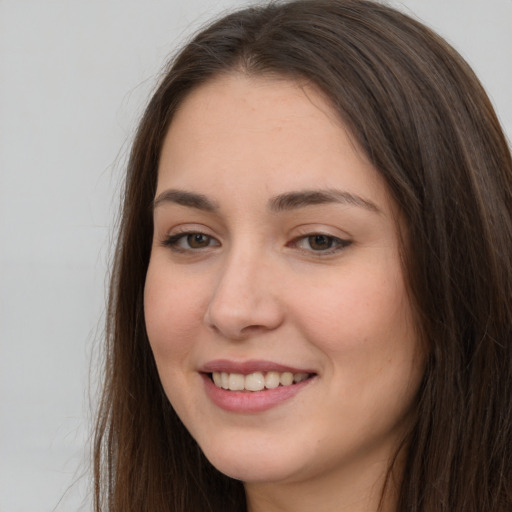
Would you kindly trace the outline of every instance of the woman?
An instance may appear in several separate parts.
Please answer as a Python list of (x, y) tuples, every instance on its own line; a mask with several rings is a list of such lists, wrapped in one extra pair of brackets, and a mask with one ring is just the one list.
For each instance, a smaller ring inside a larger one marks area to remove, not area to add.
[(360, 510), (404, 511), (509, 511), (512, 504), (511, 464), (512, 210), (512, 165), (510, 152), (488, 98), (466, 63), (445, 42), (414, 20), (381, 4), (356, 0), (304, 0), (239, 11), (206, 27), (175, 58), (153, 97), (140, 124), (131, 154), (110, 302), (105, 390), (96, 433), (96, 511)]

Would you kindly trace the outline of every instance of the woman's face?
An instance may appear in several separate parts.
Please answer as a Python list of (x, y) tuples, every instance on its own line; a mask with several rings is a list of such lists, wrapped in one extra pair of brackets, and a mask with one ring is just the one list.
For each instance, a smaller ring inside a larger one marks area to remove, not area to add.
[(181, 419), (209, 459), (220, 471), (249, 483), (304, 482), (386, 467), (406, 428), (423, 370), (421, 351), (415, 332), (400, 261), (396, 210), (381, 179), (322, 96), (312, 88), (277, 79), (252, 78), (234, 74), (215, 79), (191, 92), (173, 119), (162, 148), (154, 208), (154, 238), (145, 291), (145, 313), (148, 335), (165, 392)]

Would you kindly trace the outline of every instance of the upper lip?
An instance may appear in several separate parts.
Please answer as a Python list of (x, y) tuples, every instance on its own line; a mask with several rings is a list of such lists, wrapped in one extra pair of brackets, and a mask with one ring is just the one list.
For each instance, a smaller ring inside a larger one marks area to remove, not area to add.
[(224, 359), (219, 359), (210, 361), (204, 364), (199, 370), (203, 373), (221, 372), (230, 373), (236, 373), (245, 375), (256, 372), (270, 372), (272, 371), (282, 373), (286, 372), (297, 373), (316, 373), (308, 368), (299, 368), (264, 360), (258, 360), (236, 361)]

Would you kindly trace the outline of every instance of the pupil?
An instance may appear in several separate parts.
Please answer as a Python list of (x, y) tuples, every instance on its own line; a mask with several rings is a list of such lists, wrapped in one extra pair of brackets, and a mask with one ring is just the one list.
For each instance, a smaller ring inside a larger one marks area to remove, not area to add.
[(316, 235), (311, 237), (310, 238), (309, 240), (311, 248), (315, 250), (327, 249), (331, 247), (331, 238), (324, 235)]
[(207, 245), (208, 245), (208, 237), (202, 234), (192, 234), (194, 235), (189, 235), (188, 240), (190, 246), (195, 248), (199, 247), (203, 247)]

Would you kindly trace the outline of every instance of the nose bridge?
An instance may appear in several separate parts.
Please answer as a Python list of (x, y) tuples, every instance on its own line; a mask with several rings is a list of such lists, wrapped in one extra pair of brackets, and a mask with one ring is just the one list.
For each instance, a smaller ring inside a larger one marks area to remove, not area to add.
[(208, 324), (226, 337), (234, 339), (243, 338), (253, 331), (270, 330), (278, 326), (282, 320), (282, 312), (273, 285), (274, 266), (270, 257), (262, 250), (256, 249), (248, 244), (239, 243), (231, 248), (219, 270), (218, 278), (211, 296), (205, 319)]

